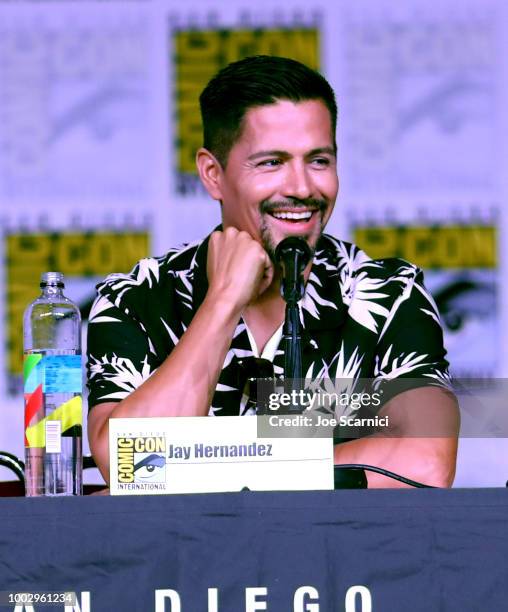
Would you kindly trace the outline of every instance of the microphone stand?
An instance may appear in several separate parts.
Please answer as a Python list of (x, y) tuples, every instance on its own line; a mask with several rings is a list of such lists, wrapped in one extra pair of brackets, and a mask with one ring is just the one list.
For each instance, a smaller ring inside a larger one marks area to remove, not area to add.
[[(287, 302), (285, 312), (285, 320), (283, 330), (284, 351), (285, 355), (284, 366), (285, 392), (291, 393), (294, 390), (299, 391), (301, 386), (300, 383), (302, 376), (301, 335), (301, 327), (297, 302), (293, 303)], [(287, 410), (292, 413), (301, 413), (305, 407), (295, 405), (291, 402)]]
[[(302, 370), (301, 341), (301, 325), (299, 313), (298, 302), (303, 296), (304, 288), (302, 270), (309, 258), (310, 250), (305, 242), (300, 239), (304, 246), (303, 253), (300, 243), (296, 243), (296, 247), (290, 242), (291, 247), (286, 250), (283, 248), (289, 239), (285, 239), (280, 246), (280, 252), (284, 262), (284, 274), (281, 286), (281, 294), (286, 302), (285, 315), (285, 320), (283, 328), (284, 364), (284, 391), (290, 394), (293, 390), (298, 392), (301, 388)], [(290, 403), (288, 407), (288, 413), (302, 413), (305, 406), (294, 405)]]

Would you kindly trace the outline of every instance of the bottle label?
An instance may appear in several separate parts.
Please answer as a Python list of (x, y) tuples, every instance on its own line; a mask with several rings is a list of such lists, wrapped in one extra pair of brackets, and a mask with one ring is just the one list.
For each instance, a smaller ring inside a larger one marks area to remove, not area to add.
[[(44, 355), (40, 353), (25, 355), (24, 374), (25, 416), (25, 447), (45, 448), (47, 440), (47, 425), (49, 421), (59, 421), (61, 435), (73, 427), (82, 424), (82, 378), (81, 355)], [(76, 394), (50, 412), (46, 414), (44, 398), (45, 394)], [(58, 452), (55, 450), (47, 450), (47, 452)]]
[(42, 360), (42, 367), (44, 368), (43, 393), (81, 393), (82, 389), (82, 380), (81, 355), (45, 355)]
[(38, 387), (42, 384), (42, 370), (39, 364), (43, 357), (41, 353), (25, 354), (24, 361), (23, 377), (24, 383), (24, 394), (31, 394), (35, 392)]
[[(77, 395), (57, 408), (46, 417), (42, 418), (26, 428), (25, 433), (25, 446), (33, 448), (42, 448), (46, 447), (46, 452), (60, 452), (48, 449), (48, 426), (49, 421), (58, 421), (58, 428), (61, 435), (65, 434), (66, 431), (78, 425), (82, 426), (82, 401), (81, 396)], [(50, 449), (56, 448), (51, 446), (52, 442), (50, 442)], [(51, 424), (49, 428), (54, 434), (54, 430), (51, 429)]]
[(81, 355), (44, 355), (40, 353), (35, 353), (25, 356), (24, 373), (24, 393), (34, 393), (38, 386), (42, 384), (42, 393), (82, 393), (82, 378)]
[(47, 420), (45, 423), (45, 448), (47, 453), (61, 453), (61, 421), (57, 420)]

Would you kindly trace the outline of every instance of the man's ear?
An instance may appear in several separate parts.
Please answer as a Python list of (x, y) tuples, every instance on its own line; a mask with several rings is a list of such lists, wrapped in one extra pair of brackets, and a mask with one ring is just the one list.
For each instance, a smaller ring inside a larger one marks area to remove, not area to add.
[(196, 164), (200, 179), (210, 196), (216, 200), (222, 200), (221, 179), (223, 169), (216, 157), (208, 150), (202, 147), (196, 152)]

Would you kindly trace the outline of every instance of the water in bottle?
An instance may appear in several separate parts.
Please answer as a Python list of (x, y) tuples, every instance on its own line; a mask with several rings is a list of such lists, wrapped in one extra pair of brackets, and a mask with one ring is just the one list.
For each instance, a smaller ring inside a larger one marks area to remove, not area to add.
[(26, 308), (24, 315), (24, 383), (25, 405), (25, 475), (27, 496), (39, 496), (82, 495), (82, 378), (81, 355), (81, 320), (79, 310), (63, 293), (64, 285), (63, 274), (56, 272), (46, 272), (41, 275), (41, 295)]

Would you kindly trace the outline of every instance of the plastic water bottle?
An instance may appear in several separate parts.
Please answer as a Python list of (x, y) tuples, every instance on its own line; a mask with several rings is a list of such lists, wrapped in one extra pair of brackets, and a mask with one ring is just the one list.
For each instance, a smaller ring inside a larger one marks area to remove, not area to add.
[(82, 495), (82, 378), (81, 355), (81, 322), (79, 308), (63, 295), (64, 284), (62, 272), (46, 272), (41, 275), (41, 295), (26, 308), (24, 315), (24, 384), (25, 406), (25, 474), (27, 496)]

